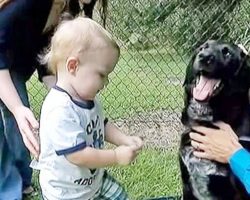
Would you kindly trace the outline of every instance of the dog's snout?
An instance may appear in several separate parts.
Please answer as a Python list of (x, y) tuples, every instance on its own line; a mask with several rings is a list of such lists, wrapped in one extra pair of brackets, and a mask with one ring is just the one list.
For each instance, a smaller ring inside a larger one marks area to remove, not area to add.
[(215, 57), (212, 53), (208, 52), (202, 52), (199, 54), (199, 58), (200, 62), (202, 62), (204, 64), (210, 64), (214, 62), (215, 58)]

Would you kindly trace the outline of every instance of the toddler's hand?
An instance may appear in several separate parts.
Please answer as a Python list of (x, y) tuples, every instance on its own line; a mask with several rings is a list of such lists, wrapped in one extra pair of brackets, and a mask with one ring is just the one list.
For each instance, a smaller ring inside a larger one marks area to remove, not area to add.
[(137, 149), (138, 149), (135, 145), (133, 146), (120, 146), (118, 147), (114, 150), (116, 155), (116, 160), (117, 164), (122, 165), (126, 165), (130, 164), (136, 157), (137, 155)]
[(143, 146), (143, 142), (141, 138), (137, 136), (127, 136), (127, 140), (125, 144), (125, 145), (130, 146), (134, 146), (138, 149), (135, 150), (137, 151), (141, 150)]

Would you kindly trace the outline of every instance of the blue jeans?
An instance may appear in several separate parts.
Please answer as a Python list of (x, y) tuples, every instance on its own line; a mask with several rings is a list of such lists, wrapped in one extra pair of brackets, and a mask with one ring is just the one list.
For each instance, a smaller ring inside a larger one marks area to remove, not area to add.
[[(31, 185), (32, 170), (29, 166), (30, 162), (30, 155), (24, 144), (16, 122), (14, 117), (12, 114), (3, 103), (4, 102), (0, 101), (0, 157), (0, 200), (18, 200), (22, 199), (22, 190), (27, 187)], [(15, 86), (24, 105), (29, 106), (28, 97), (25, 81), (24, 79), (13, 72), (11, 74), (12, 80)]]

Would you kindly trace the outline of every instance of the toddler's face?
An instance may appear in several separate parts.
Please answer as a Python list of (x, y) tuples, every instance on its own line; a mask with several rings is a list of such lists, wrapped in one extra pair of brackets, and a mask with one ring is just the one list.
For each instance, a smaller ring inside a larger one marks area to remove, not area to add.
[(117, 62), (118, 62), (119, 52), (115, 49), (111, 47), (106, 47), (101, 49), (85, 52), (84, 59), (85, 57), (85, 62), (84, 60), (82, 65), (80, 61), (79, 69), (76, 73), (76, 75), (74, 81), (74, 88), (78, 94), (80, 98), (84, 99), (85, 100), (93, 100), (98, 92), (104, 88), (109, 82), (108, 76), (113, 70)]

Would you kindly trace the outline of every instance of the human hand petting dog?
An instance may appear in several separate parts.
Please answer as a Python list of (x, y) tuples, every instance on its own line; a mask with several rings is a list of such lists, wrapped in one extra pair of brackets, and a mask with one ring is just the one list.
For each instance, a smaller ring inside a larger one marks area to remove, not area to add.
[(223, 163), (228, 163), (229, 160), (232, 155), (237, 151), (242, 148), (243, 148), (240, 143), (239, 144), (238, 138), (232, 129), (229, 125), (223, 122), (218, 122), (213, 124), (219, 128), (220, 129), (214, 129), (200, 126), (194, 127), (192, 127), (192, 129), (197, 132), (191, 132), (190, 135), (191, 140), (192, 138), (191, 144), (195, 149), (194, 154), (196, 157), (203, 158), (211, 160), (214, 160)]

